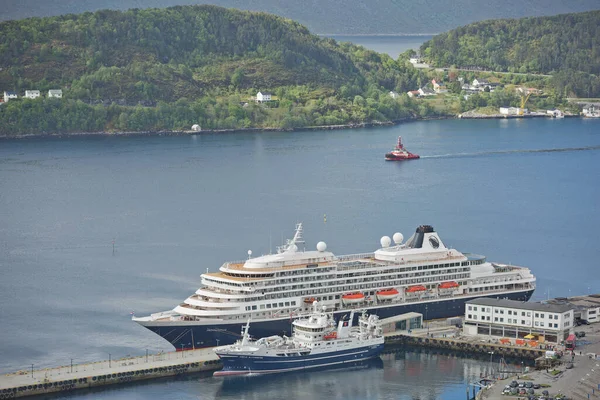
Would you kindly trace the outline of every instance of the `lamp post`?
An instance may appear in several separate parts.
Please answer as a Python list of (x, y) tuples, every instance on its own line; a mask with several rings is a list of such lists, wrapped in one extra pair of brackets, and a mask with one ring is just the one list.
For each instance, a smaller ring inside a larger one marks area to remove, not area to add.
[(493, 372), (493, 356), (494, 352), (492, 351), (487, 353), (491, 354), (490, 355), (490, 374), (488, 375), (492, 376)]
[(33, 373), (34, 369), (34, 365), (32, 362), (31, 367), (31, 376), (33, 380), (34, 377)]
[(184, 358), (184, 353), (182, 352), (184, 352), (183, 348), (184, 344), (183, 343), (181, 344), (182, 358)]
[(220, 339), (216, 339), (217, 346), (218, 348), (219, 344)]
[(73, 360), (71, 357), (70, 361), (71, 359), (71, 366), (70, 364), (71, 370), (70, 372), (73, 373)]
[(111, 353), (107, 353), (109, 354), (109, 368), (111, 368)]
[(148, 349), (146, 349), (146, 364), (148, 361)]
[(429, 330), (428, 313), (428, 306), (427, 303), (425, 307), (426, 309), (426, 314), (425, 319), (427, 326), (427, 336), (429, 336)]

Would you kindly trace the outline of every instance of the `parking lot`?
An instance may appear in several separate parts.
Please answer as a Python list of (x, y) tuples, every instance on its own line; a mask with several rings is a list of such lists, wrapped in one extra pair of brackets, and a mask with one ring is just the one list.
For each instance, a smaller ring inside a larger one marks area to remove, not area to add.
[[(503, 380), (498, 380), (492, 387), (481, 392), (480, 398), (488, 400), (507, 399), (543, 399), (566, 398), (578, 400), (600, 399), (600, 392), (599, 388), (600, 382), (600, 323), (575, 327), (575, 332), (584, 332), (578, 335), (576, 347), (574, 353), (566, 353), (561, 359), (561, 364), (553, 370), (530, 371), (524, 375), (516, 375)], [(517, 382), (515, 387), (513, 381)], [(540, 388), (535, 388), (536, 384)]]

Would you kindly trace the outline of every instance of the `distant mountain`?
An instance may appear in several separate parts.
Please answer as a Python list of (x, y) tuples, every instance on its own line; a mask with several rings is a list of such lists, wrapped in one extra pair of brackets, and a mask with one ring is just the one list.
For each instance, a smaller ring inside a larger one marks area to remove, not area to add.
[(540, 16), (587, 11), (600, 9), (600, 2), (596, 0), (510, 0), (498, 1), (476, 0), (371, 0), (306, 0), (302, 1), (268, 0), (215, 0), (211, 1), (185, 0), (55, 0), (51, 1), (29, 0), (0, 0), (0, 20), (19, 19), (36, 16), (51, 16), (104, 9), (122, 10), (132, 8), (168, 7), (176, 5), (209, 4), (254, 11), (264, 11), (295, 20), (308, 27), (311, 32), (330, 34), (371, 34), (436, 33), (445, 31), (476, 21), (499, 18), (516, 18), (530, 16)]

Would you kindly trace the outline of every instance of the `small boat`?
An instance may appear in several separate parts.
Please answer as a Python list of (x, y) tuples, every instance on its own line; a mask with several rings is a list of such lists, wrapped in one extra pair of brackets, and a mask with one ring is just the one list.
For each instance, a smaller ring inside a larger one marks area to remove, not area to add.
[(416, 293), (420, 292), (425, 291), (427, 290), (425, 286), (421, 285), (416, 285), (412, 286), (409, 286), (406, 290), (407, 293)]
[(385, 160), (392, 161), (397, 161), (415, 159), (419, 159), (420, 157), (419, 155), (411, 153), (407, 151), (402, 143), (401, 136), (398, 137), (398, 142), (396, 146), (392, 151), (385, 154)]
[(308, 297), (304, 299), (304, 303), (311, 304), (312, 304), (317, 300), (313, 297)]
[(393, 289), (387, 289), (378, 291), (376, 294), (378, 300), (390, 300), (394, 299), (399, 296), (400, 292), (396, 289), (392, 288)]
[(336, 326), (332, 313), (327, 313), (325, 307), (320, 310), (316, 301), (313, 305), (313, 311), (310, 315), (296, 320), (292, 323), (293, 329), (292, 337), (274, 335), (256, 340), (251, 339), (248, 333), (250, 320), (242, 330), (242, 339), (231, 345), (216, 347), (214, 350), (223, 363), (223, 369), (214, 373), (214, 376), (278, 373), (347, 364), (353, 363), (378, 357), (384, 347), (384, 338), (378, 316), (364, 313), (358, 318), (358, 327), (352, 326), (355, 312), (351, 311), (348, 318), (340, 318)]
[(350, 293), (352, 294), (347, 294), (342, 296), (342, 301), (346, 304), (354, 304), (362, 302), (365, 300), (365, 295), (361, 293)]
[(448, 281), (446, 282), (442, 282), (438, 287), (441, 289), (454, 289), (459, 287), (459, 285), (457, 282), (453, 281)]

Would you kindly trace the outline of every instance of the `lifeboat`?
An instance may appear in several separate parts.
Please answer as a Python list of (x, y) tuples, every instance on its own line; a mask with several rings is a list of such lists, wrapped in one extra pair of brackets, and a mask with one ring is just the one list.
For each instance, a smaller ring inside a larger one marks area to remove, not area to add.
[(304, 299), (304, 303), (311, 304), (313, 304), (316, 300), (316, 298), (312, 297), (308, 297)]
[(421, 285), (416, 285), (412, 286), (409, 286), (406, 290), (407, 293), (418, 293), (427, 290), (425, 286)]
[(360, 293), (353, 293), (351, 294), (347, 294), (342, 296), (342, 299), (345, 304), (354, 304), (358, 303), (363, 302), (365, 298), (364, 294)]
[(322, 337), (326, 340), (336, 339), (337, 337), (337, 332), (335, 331), (328, 333)]
[(378, 291), (376, 294), (378, 300), (391, 300), (395, 298), (399, 295), (399, 291), (396, 289), (391, 288), (393, 289), (387, 289)]
[(459, 285), (457, 282), (453, 281), (448, 281), (446, 282), (442, 282), (439, 286), (440, 289), (454, 289), (459, 287)]

